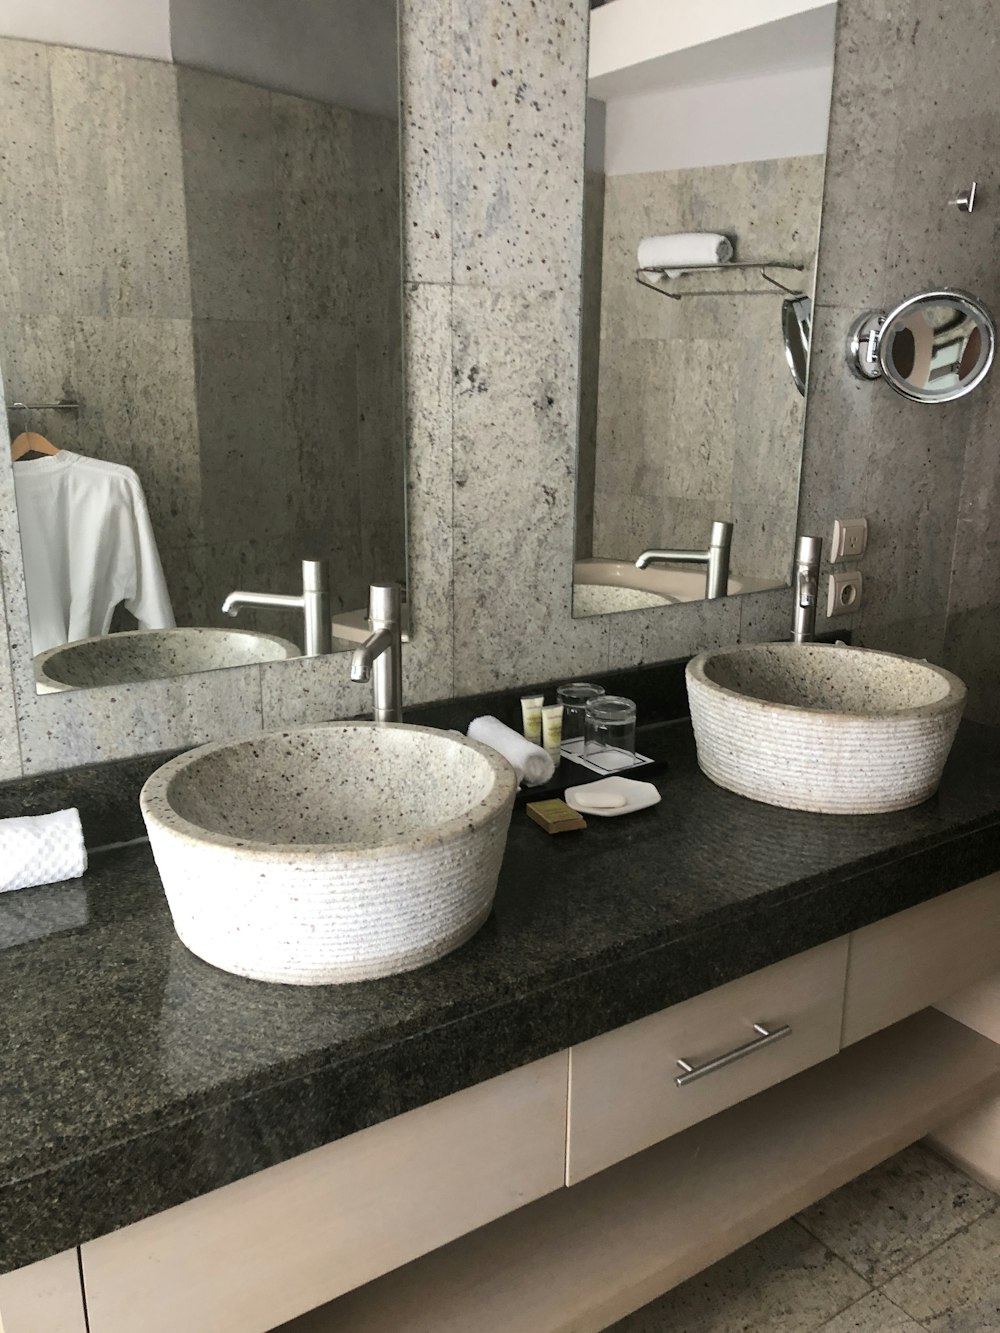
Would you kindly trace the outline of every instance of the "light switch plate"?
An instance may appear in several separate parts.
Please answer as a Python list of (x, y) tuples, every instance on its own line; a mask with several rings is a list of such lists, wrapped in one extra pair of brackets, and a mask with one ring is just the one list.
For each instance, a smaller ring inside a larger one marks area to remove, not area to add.
[(859, 571), (841, 572), (834, 571), (829, 574), (827, 613), (828, 618), (855, 613), (860, 609), (862, 600), (863, 578)]
[(868, 529), (867, 519), (844, 519), (834, 518), (833, 537), (830, 557), (832, 562), (849, 559), (855, 559), (863, 555), (867, 545)]

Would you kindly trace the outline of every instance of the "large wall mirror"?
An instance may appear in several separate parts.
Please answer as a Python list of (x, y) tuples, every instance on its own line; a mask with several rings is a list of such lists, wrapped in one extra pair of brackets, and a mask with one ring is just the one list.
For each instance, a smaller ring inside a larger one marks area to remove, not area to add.
[(706, 5), (681, 26), (663, 16), (662, 31), (650, 31), (649, 9), (628, 0), (611, 0), (592, 11), (585, 182), (580, 424), (573, 615), (586, 616), (785, 586), (789, 581), (797, 517), (813, 282), (820, 222), (835, 37), (836, 4), (802, 4), (799, 14), (722, 34)]
[(222, 604), (236, 590), (289, 597), (303, 594), (303, 560), (326, 585), (335, 647), (351, 647), (351, 627), (362, 627), (370, 582), (406, 582), (396, 0), (294, 0), (287, 4), (172, 0), (169, 62), (2, 37), (5, 161), (0, 187), (0, 351), (36, 678), (43, 691), (116, 683), (315, 652), (295, 605)]

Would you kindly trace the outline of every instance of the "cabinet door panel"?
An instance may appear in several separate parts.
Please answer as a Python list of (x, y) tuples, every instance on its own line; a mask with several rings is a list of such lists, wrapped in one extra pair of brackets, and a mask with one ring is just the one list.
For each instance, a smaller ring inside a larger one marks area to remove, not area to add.
[[(570, 1049), (570, 1110), (567, 1182), (573, 1184), (835, 1054), (839, 1048), (848, 937), (843, 937)], [(709, 1062), (719, 1066), (679, 1087), (676, 1080), (687, 1072), (682, 1061), (697, 1073)], [(765, 1034), (780, 1034), (785, 1027), (791, 1030), (772, 1041)]]
[(968, 987), (1000, 969), (1000, 874), (995, 874), (855, 931), (851, 937), (845, 1008), (843, 1044), (851, 1044), (919, 1010), (946, 999), (958, 989)]
[(0, 1277), (0, 1333), (87, 1333), (79, 1265), (78, 1253), (75, 1248), (6, 1274)]
[(563, 1052), (402, 1115), (82, 1246), (90, 1333), (262, 1333), (563, 1185), (568, 1055)]

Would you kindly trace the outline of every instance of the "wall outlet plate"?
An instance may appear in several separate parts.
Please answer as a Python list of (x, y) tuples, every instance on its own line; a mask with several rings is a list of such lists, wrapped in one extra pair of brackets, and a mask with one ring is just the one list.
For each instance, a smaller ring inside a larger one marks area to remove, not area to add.
[(858, 570), (848, 572), (831, 572), (829, 576), (827, 611), (828, 618), (855, 613), (861, 608), (863, 585), (863, 576)]
[(832, 562), (848, 559), (855, 559), (863, 555), (867, 545), (868, 531), (867, 519), (843, 519), (835, 518), (830, 558)]

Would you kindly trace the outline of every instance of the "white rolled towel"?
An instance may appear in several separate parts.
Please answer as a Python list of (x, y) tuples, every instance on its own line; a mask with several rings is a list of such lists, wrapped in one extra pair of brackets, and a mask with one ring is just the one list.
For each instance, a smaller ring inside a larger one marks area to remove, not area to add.
[(531, 742), (493, 716), (487, 715), (474, 719), (468, 728), (468, 738), (489, 746), (504, 756), (514, 768), (519, 780), (529, 786), (538, 786), (548, 781), (554, 774), (555, 766), (552, 759), (543, 748)]
[(16, 817), (0, 820), (0, 893), (79, 877), (85, 872), (88, 862), (79, 813), (76, 807), (45, 815)]
[(732, 243), (726, 235), (709, 233), (679, 233), (675, 234), (645, 237), (638, 243), (637, 260), (639, 268), (648, 272), (650, 278), (654, 279), (662, 275), (648, 270), (665, 269), (667, 277), (675, 277), (691, 269), (730, 262), (734, 252)]

